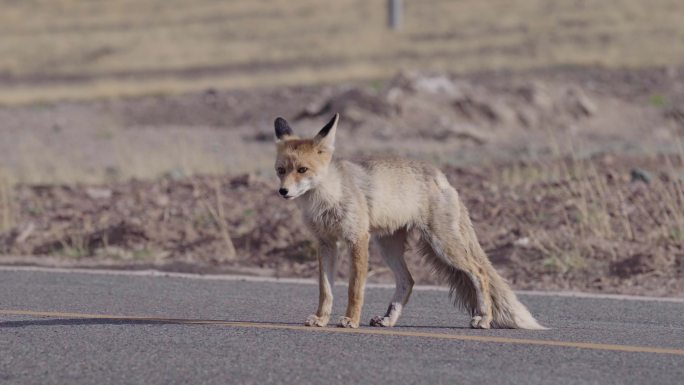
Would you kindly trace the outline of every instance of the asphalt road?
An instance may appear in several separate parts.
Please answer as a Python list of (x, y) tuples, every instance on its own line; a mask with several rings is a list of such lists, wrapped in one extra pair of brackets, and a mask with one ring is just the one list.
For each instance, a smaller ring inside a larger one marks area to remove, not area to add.
[[(451, 306), (445, 291), (416, 290), (397, 328), (389, 329), (363, 328), (353, 331), (335, 328), (315, 329), (300, 326), (317, 304), (317, 285), (204, 279), (0, 270), (0, 383), (5, 384), (125, 384), (179, 384), (183, 383), (288, 384), (329, 383), (403, 384), (480, 383), (494, 384), (589, 383), (612, 384), (684, 384), (684, 302), (530, 295), (520, 296), (542, 323), (553, 329), (546, 331), (493, 330), (470, 330), (467, 316)], [(383, 312), (393, 290), (382, 288), (368, 288), (363, 320)], [(336, 286), (335, 317), (344, 311), (346, 287)]]

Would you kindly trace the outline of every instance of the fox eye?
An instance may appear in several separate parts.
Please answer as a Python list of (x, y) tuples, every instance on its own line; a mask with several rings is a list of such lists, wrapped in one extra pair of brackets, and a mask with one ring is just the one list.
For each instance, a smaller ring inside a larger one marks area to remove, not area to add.
[(305, 173), (308, 169), (307, 167), (301, 167), (299, 168), (298, 168), (297, 172), (301, 174)]
[(284, 175), (286, 172), (285, 168), (281, 167), (278, 167), (277, 169), (277, 173), (280, 175)]

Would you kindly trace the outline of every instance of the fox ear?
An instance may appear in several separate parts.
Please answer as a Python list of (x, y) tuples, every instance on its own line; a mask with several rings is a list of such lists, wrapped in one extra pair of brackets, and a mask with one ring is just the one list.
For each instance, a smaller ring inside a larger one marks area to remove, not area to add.
[(332, 119), (324, 126), (314, 138), (314, 141), (317, 145), (322, 146), (330, 150), (334, 150), (334, 145), (336, 130), (339, 119), (339, 113), (336, 113)]
[(275, 119), (274, 123), (276, 142), (279, 142), (286, 139), (289, 136), (293, 136), (294, 134), (292, 129), (284, 118), (280, 117)]

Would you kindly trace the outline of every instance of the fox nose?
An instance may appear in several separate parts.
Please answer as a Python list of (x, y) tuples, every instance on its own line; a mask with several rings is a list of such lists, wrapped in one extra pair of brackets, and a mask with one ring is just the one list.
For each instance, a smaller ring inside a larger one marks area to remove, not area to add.
[(288, 193), (288, 189), (282, 188), (281, 189), (280, 187), (279, 192), (282, 196), (286, 196)]

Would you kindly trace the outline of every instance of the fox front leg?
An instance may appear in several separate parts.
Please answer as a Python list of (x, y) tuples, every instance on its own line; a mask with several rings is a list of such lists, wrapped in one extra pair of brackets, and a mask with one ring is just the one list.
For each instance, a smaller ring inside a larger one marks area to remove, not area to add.
[(351, 268), (348, 295), (348, 305), (345, 316), (340, 319), (338, 326), (349, 328), (358, 328), (364, 299), (365, 282), (367, 277), (368, 267), (369, 241), (370, 236), (365, 234), (351, 244)]
[(332, 289), (334, 284), (337, 256), (337, 246), (336, 241), (321, 241), (320, 244), (318, 257), (319, 263), (319, 301), (318, 308), (315, 314), (310, 315), (305, 322), (305, 326), (312, 326), (323, 327), (328, 324), (332, 309), (333, 301), (333, 296)]

